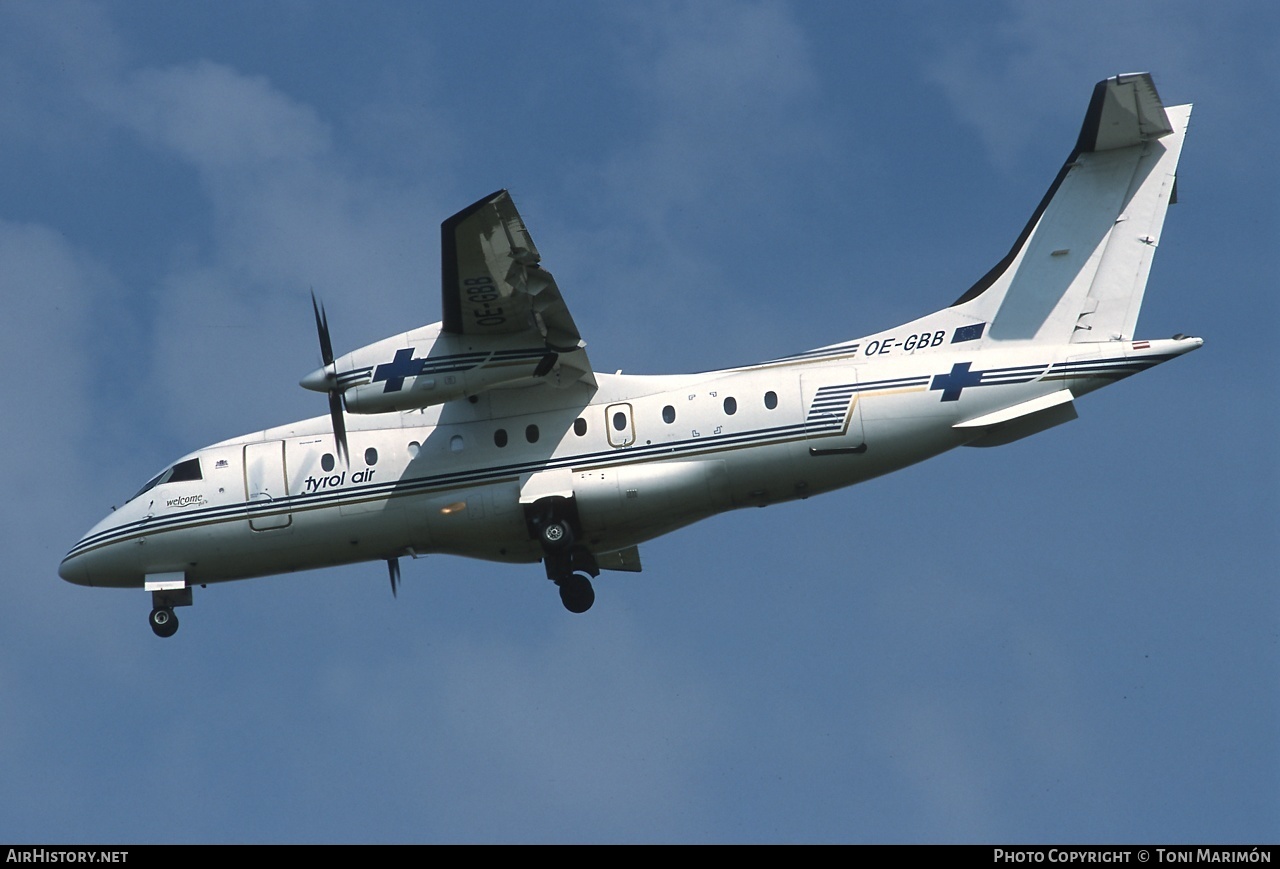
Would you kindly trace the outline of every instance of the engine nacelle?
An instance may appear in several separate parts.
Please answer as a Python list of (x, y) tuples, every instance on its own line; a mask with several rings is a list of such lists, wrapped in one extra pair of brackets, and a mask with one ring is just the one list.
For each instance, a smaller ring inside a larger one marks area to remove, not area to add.
[(543, 344), (533, 345), (525, 335), (476, 338), (442, 332), (439, 322), (384, 339), (337, 358), (332, 365), (312, 373), (302, 380), (302, 386), (319, 391), (340, 390), (347, 412), (369, 414), (423, 408), (503, 386), (514, 385), (547, 375), (555, 366), (559, 356)]

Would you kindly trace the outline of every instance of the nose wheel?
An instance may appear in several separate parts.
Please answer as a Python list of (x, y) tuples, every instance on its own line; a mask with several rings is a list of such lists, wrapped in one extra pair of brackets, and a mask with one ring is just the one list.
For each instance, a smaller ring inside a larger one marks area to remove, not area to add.
[(159, 607), (152, 610), (149, 618), (149, 622), (153, 631), (158, 637), (167, 638), (175, 634), (179, 626), (178, 618), (171, 608), (165, 607)]
[(192, 605), (192, 589), (182, 580), (175, 581), (167, 577), (153, 585), (149, 577), (146, 590), (151, 591), (153, 608), (150, 613), (149, 623), (156, 636), (166, 638), (173, 636), (178, 631), (179, 621), (174, 611), (176, 607)]

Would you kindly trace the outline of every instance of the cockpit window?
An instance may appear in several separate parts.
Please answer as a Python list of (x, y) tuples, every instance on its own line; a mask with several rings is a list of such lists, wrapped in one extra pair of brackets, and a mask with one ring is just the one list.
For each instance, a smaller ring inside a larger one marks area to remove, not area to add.
[(160, 482), (182, 482), (202, 479), (202, 476), (199, 459), (197, 458), (185, 461), (178, 464), (173, 467), (171, 475), (166, 479)]
[(194, 458), (179, 463), (169, 468), (146, 483), (130, 500), (135, 499), (156, 486), (171, 482), (183, 482), (203, 479), (198, 457)]

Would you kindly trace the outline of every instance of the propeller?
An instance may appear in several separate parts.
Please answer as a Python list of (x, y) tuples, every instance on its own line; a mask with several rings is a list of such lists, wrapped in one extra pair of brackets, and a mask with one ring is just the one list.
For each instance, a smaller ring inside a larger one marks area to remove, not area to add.
[(318, 304), (313, 290), (311, 296), (324, 367), (303, 380), (301, 385), (307, 388), (328, 393), (330, 414), (333, 427), (337, 452), (346, 466), (349, 462), (342, 393), (337, 387), (337, 375), (327, 319), (323, 306)]
[(393, 598), (397, 596), (397, 591), (400, 578), (400, 570), (398, 558), (389, 558), (387, 560), (390, 577), (391, 589), (393, 593)]

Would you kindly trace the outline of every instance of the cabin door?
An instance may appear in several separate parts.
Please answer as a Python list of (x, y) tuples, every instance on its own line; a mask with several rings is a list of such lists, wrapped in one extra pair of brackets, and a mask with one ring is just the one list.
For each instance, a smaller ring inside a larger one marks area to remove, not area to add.
[(244, 466), (246, 499), (248, 503), (250, 528), (259, 531), (287, 527), (291, 521), (291, 516), (286, 509), (273, 510), (270, 505), (275, 502), (286, 503), (288, 494), (285, 474), (283, 441), (270, 441), (265, 443), (247, 444), (244, 449)]

